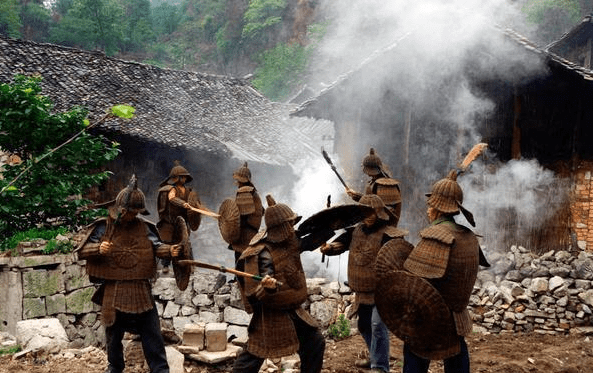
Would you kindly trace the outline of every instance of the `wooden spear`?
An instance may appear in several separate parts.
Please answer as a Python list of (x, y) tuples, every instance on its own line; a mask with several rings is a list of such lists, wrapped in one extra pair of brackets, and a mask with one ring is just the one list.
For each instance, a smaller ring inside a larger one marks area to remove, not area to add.
[[(179, 265), (190, 266), (194, 266), (202, 268), (211, 269), (219, 271), (224, 273), (226, 272), (234, 274), (238, 276), (252, 279), (260, 282), (263, 278), (262, 276), (240, 271), (220, 265), (215, 265), (207, 263), (194, 260), (180, 260), (177, 262)], [(279, 281), (275, 281), (278, 287), (282, 286), (282, 283)]]
[(221, 215), (217, 213), (204, 209), (197, 208), (190, 205), (190, 209), (195, 212), (208, 216), (218, 219)]

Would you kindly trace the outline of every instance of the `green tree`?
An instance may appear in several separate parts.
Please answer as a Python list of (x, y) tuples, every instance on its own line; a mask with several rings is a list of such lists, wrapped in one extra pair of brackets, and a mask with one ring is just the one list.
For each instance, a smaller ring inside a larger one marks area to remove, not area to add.
[(286, 98), (290, 93), (293, 87), (298, 84), (307, 64), (308, 56), (308, 50), (303, 46), (297, 43), (286, 44), (281, 42), (273, 48), (262, 53), (258, 59), (260, 66), (255, 72), (255, 77), (252, 82), (255, 87), (270, 99), (275, 100), (280, 100)]
[(255, 87), (270, 99), (275, 100), (281, 100), (286, 98), (300, 86), (310, 60), (310, 57), (327, 30), (328, 23), (318, 23), (308, 26), (308, 32), (309, 44), (305, 46), (298, 43), (279, 43), (273, 48), (265, 51), (258, 56), (259, 67), (255, 71), (255, 76), (252, 82)]
[(50, 40), (56, 43), (66, 45), (80, 47), (86, 49), (100, 49), (111, 55), (118, 51), (123, 41), (123, 21), (124, 15), (122, 6), (115, 0), (74, 0), (72, 6), (56, 26), (50, 30)]
[(154, 39), (154, 35), (152, 29), (152, 25), (150, 4), (150, 0), (125, 0), (124, 3), (123, 34), (123, 40), (122, 51), (143, 49), (149, 41)]
[(251, 0), (247, 10), (244, 15), (245, 22), (242, 33), (244, 38), (254, 38), (261, 37), (263, 30), (268, 29), (273, 26), (281, 23), (282, 19), (282, 15), (287, 5), (287, 0)]
[(566, 32), (581, 20), (581, 12), (580, 5), (578, 0), (529, 0), (523, 7), (523, 11), (526, 15), (529, 22), (538, 25), (539, 35), (543, 42), (548, 43), (558, 39)]
[(41, 1), (39, 2), (29, 1), (22, 5), (20, 15), (22, 23), (22, 34), (25, 39), (42, 42), (46, 41), (49, 35), (49, 31), (51, 20), (50, 10), (45, 7)]
[(74, 4), (74, 0), (56, 0), (56, 1), (52, 3), (52, 10), (53, 14), (58, 16), (60, 18), (66, 15), (67, 15), (68, 11), (72, 8)]
[(79, 106), (67, 112), (53, 114), (53, 104), (49, 98), (41, 95), (40, 77), (26, 77), (16, 75), (13, 82), (0, 85), (0, 149), (20, 156), (23, 162), (4, 166), (0, 183), (0, 237), (10, 237), (16, 232), (50, 224), (59, 224), (69, 227), (85, 223), (95, 215), (94, 211), (83, 208), (91, 202), (81, 197), (91, 187), (97, 185), (109, 177), (110, 171), (101, 171), (107, 163), (115, 158), (118, 153), (117, 144), (108, 142), (103, 136), (94, 136), (86, 131), (88, 123), (86, 119), (87, 110)]
[(18, 0), (2, 0), (0, 3), (0, 34), (1, 34), (16, 38), (20, 37), (20, 29), (22, 25), (20, 19), (19, 12), (20, 14), (20, 8)]
[(170, 34), (176, 31), (180, 23), (181, 19), (181, 13), (179, 7), (168, 3), (161, 3), (161, 4), (151, 9), (152, 13), (153, 27), (154, 32), (157, 36)]

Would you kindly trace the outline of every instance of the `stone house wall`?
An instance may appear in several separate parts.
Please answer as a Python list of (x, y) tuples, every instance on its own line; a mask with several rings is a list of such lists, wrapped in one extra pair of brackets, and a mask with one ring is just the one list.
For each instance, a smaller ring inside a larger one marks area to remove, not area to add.
[[(574, 329), (591, 328), (593, 301), (593, 254), (582, 252), (576, 257), (566, 251), (552, 252), (537, 256), (521, 247), (512, 247), (508, 253), (488, 255), (493, 268), (480, 271), (469, 306), (476, 328), (491, 332), (536, 332), (545, 334), (568, 333)], [(36, 318), (55, 317), (61, 321), (73, 346), (102, 345), (104, 338), (104, 330), (99, 319), (99, 308), (90, 301), (95, 289), (85, 274), (84, 261), (77, 261), (73, 255), (0, 258), (0, 288), (6, 289), (0, 293), (0, 330), (14, 334), (17, 321)], [(247, 328), (251, 316), (243, 310), (240, 294), (234, 277), (214, 271), (195, 270), (185, 291), (179, 291), (171, 274), (158, 276), (152, 288), (163, 328), (182, 336), (186, 324), (227, 323), (227, 338), (247, 339)], [(343, 284), (321, 278), (307, 279), (309, 299), (304, 305), (325, 331), (342, 312), (356, 325), (353, 310), (354, 294)]]

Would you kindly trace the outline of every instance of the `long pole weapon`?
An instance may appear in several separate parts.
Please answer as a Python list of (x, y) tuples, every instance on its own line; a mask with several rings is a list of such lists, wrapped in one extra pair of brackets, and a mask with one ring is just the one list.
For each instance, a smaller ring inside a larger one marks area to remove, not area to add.
[(221, 215), (217, 213), (207, 210), (194, 207), (190, 205), (189, 209), (190, 209), (195, 212), (208, 216), (218, 219)]
[[(178, 264), (186, 266), (195, 266), (201, 268), (211, 269), (219, 271), (223, 273), (227, 272), (234, 274), (238, 276), (252, 279), (260, 282), (263, 278), (262, 276), (240, 271), (220, 265), (215, 265), (207, 263), (194, 260), (179, 260)], [(282, 282), (276, 280), (277, 286), (282, 286)]]
[(324, 158), (339, 179), (340, 181), (346, 189), (350, 189), (344, 180), (338, 172), (335, 165), (333, 163), (327, 152), (322, 148), (322, 154)]

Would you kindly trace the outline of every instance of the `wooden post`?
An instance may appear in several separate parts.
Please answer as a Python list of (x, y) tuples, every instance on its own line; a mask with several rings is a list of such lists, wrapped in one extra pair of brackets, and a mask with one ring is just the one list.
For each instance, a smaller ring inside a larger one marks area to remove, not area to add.
[(590, 69), (591, 67), (592, 41), (590, 38), (587, 41), (586, 53), (585, 57), (584, 66), (585, 68)]
[(521, 159), (521, 130), (519, 126), (519, 118), (521, 111), (521, 98), (515, 90), (514, 99), (514, 108), (513, 129), (511, 151), (511, 157), (514, 159)]
[(411, 123), (411, 119), (412, 111), (411, 107), (408, 107), (405, 114), (404, 136), (403, 157), (403, 162), (404, 166), (408, 166), (409, 164), (409, 153), (410, 141)]

